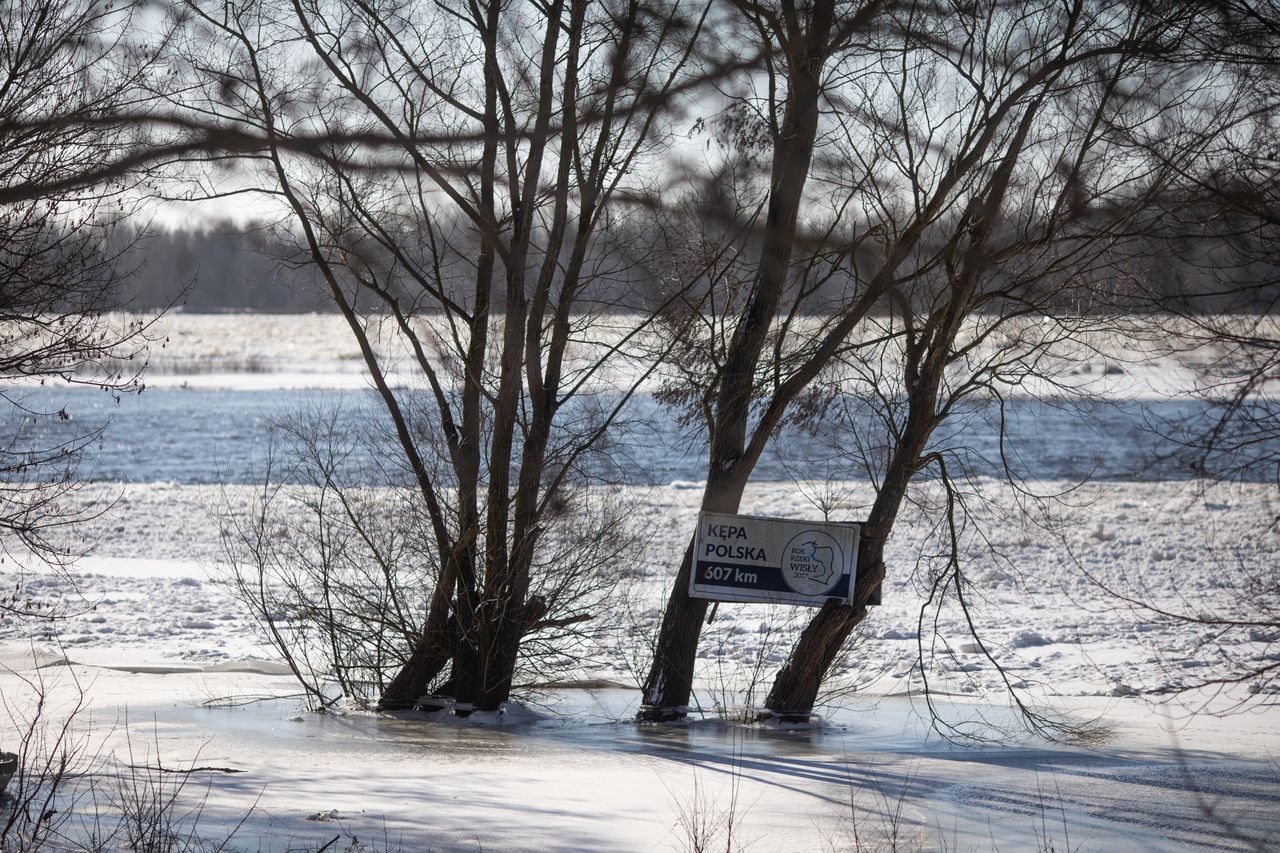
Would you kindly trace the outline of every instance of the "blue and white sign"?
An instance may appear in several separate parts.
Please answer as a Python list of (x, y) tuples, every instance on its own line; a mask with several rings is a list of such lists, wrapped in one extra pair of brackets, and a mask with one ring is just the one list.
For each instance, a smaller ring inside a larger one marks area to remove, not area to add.
[(860, 526), (854, 523), (811, 522), (707, 512), (701, 512), (695, 536), (690, 591), (691, 597), (731, 602), (756, 602), (821, 606), (830, 598), (850, 603), (855, 582)]

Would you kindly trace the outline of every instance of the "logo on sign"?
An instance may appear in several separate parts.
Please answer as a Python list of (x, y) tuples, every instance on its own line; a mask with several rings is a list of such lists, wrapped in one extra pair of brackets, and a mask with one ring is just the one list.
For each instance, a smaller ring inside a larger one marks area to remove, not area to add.
[(832, 536), (820, 530), (807, 530), (793, 537), (784, 550), (781, 569), (784, 581), (791, 590), (802, 595), (813, 596), (824, 595), (833, 589), (840, 579), (843, 562), (840, 546)]

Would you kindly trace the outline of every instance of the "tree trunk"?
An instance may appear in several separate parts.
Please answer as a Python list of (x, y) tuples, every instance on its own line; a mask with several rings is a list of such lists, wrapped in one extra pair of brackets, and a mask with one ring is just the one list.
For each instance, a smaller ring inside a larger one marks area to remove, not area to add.
[(806, 627), (784, 666), (777, 675), (765, 702), (766, 711), (759, 715), (761, 719), (776, 718), (784, 722), (808, 722), (823, 680), (851, 632), (867, 616), (867, 604), (876, 593), (884, 577), (883, 540), (863, 538), (859, 554), (857, 577), (852, 605), (840, 604), (830, 599)]
[[(710, 439), (708, 479), (702, 510), (735, 513), (756, 458), (749, 454), (747, 437), (757, 364), (787, 282), (795, 244), (798, 215), (812, 159), (822, 91), (821, 75), (830, 51), (829, 37), (834, 15), (833, 0), (818, 0), (812, 8), (809, 31), (793, 31), (793, 69), (782, 121), (774, 142), (770, 195), (764, 226), (760, 262), (750, 297), (739, 317), (721, 370)], [(681, 719), (687, 714), (700, 631), (708, 607), (707, 601), (688, 596), (692, 559), (692, 540), (678, 572), (664, 616), (638, 719), (663, 722)]]
[[(693, 541), (691, 537), (669, 598), (649, 674), (644, 685), (642, 705), (637, 715), (637, 720), (651, 722), (672, 722), (686, 717), (691, 696), (698, 640), (709, 602), (704, 599), (693, 598), (688, 594), (693, 561)], [(744, 475), (730, 477), (728, 482), (716, 486), (709, 480), (702, 507), (704, 511), (735, 512), (740, 504), (746, 480)]]
[(636, 719), (649, 722), (668, 722), (681, 719), (686, 715), (692, 691), (693, 670), (700, 630), (708, 605), (707, 600), (689, 597), (688, 591), (692, 567), (693, 547), (692, 538), (683, 558), (666, 608), (650, 671), (644, 687), (642, 705)]
[[(384, 690), (377, 706), (379, 710), (400, 710), (415, 707), (433, 682), (439, 676), (451, 659), (454, 642), (451, 636), (451, 603), (455, 592), (457, 571), (453, 566), (446, 566), (432, 595), (424, 628), (408, 659)], [(456, 561), (456, 552), (451, 558)]]
[(416, 707), (431, 684), (440, 674), (450, 659), (448, 648), (440, 639), (424, 631), (409, 658), (385, 689), (377, 705), (378, 710), (402, 710)]
[(918, 363), (909, 352), (907, 357), (908, 385), (911, 389), (908, 415), (900, 443), (895, 449), (868, 519), (859, 548), (858, 571), (852, 605), (838, 605), (829, 601), (806, 627), (779, 673), (766, 699), (766, 717), (775, 715), (786, 721), (807, 721), (816, 701), (818, 692), (829, 670), (854, 628), (865, 618), (867, 602), (877, 596), (885, 574), (883, 550), (925, 446), (937, 422), (934, 413), (937, 391), (942, 374), (942, 365), (931, 359), (917, 375), (910, 367)]

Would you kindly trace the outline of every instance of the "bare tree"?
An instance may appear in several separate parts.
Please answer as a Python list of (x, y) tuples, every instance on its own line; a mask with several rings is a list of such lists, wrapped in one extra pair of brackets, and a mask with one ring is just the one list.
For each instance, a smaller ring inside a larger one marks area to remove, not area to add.
[[(382, 707), (412, 706), (431, 688), (449, 688), (458, 714), (495, 709), (508, 697), (526, 637), (591, 617), (582, 611), (565, 617), (556, 597), (599, 568), (594, 550), (566, 547), (615, 522), (592, 511), (582, 485), (601, 481), (603, 438), (654, 365), (633, 359), (648, 323), (615, 323), (597, 285), (610, 279), (624, 286), (638, 259), (616, 232), (617, 200), (646, 195), (646, 166), (669, 144), (671, 117), (682, 107), (687, 81), (700, 78), (716, 59), (699, 54), (709, 7), (683, 4), (558, 2), (418, 7), (392, 3), (298, 3), (189, 4), (201, 35), (187, 47), (188, 73), (209, 83), (195, 115), (267, 141), (261, 162), (267, 192), (283, 203), (302, 258), (313, 267), (355, 338), (390, 422), (404, 477), (429, 532), (436, 577), (402, 666), (382, 690)], [(372, 163), (367, 148), (333, 145), (314, 158), (293, 156), (288, 142), (297, 132), (322, 132), (331, 125), (369, 127), (398, 142)], [(378, 327), (395, 346), (379, 349)]]
[[(429, 517), (415, 488), (405, 485), (394, 437), (380, 432), (374, 424), (342, 418), (340, 410), (307, 409), (276, 424), (262, 484), (246, 514), (241, 494), (228, 492), (218, 512), (230, 587), (263, 625), (268, 638), (316, 707), (327, 707), (346, 697), (376, 704), (419, 646), (423, 619), (440, 579), (441, 567)], [(549, 526), (534, 569), (531, 596), (539, 602), (540, 616), (523, 637), (518, 675), (525, 685), (554, 680), (585, 666), (602, 638), (616, 627), (609, 618), (630, 572), (620, 570), (643, 546), (644, 528), (632, 522), (633, 502), (620, 494), (579, 485), (566, 486), (560, 499), (572, 506), (575, 517)], [(436, 683), (437, 694), (452, 694), (451, 687)]]
[[(850, 6), (826, 0), (802, 7), (785, 0), (777, 5), (731, 4), (744, 23), (743, 30), (756, 38), (765, 63), (766, 93), (757, 107), (740, 111), (741, 122), (731, 123), (741, 150), (763, 147), (770, 151), (768, 198), (753, 202), (763, 213), (763, 223), (746, 231), (758, 244), (759, 261), (744, 281), (740, 262), (745, 248), (734, 246), (732, 236), (743, 229), (729, 229), (698, 276), (709, 275), (708, 299), (687, 306), (687, 315), (699, 318), (706, 308), (715, 308), (715, 286), (728, 284), (732, 292), (721, 294), (720, 310), (734, 318), (729, 324), (713, 319), (705, 329), (714, 352), (699, 360), (702, 367), (714, 363), (714, 371), (695, 380), (702, 390), (667, 393), (695, 403), (708, 428), (709, 450), (708, 478), (701, 509), (722, 512), (736, 510), (751, 471), (790, 402), (799, 394), (808, 380), (793, 383), (780, 395), (781, 406), (764, 411), (757, 426), (749, 431), (761, 359), (782, 352), (782, 338), (769, 333), (780, 311), (793, 321), (806, 301), (806, 287), (790, 287), (799, 217), (818, 135), (829, 63), (870, 26), (885, 5)], [(690, 698), (697, 641), (708, 603), (687, 596), (692, 562), (691, 545), (677, 573), (644, 689), (641, 719), (664, 720), (682, 716)], [(721, 215), (732, 222), (748, 212), (739, 196)], [(677, 328), (699, 329), (700, 323), (679, 322)]]
[[(1153, 200), (1153, 225), (1146, 233), (1147, 253), (1157, 259), (1140, 295), (1142, 308), (1151, 311), (1160, 334), (1157, 351), (1196, 367), (1193, 414), (1159, 424), (1160, 431), (1179, 446), (1179, 457), (1201, 477), (1201, 487), (1244, 482), (1280, 486), (1280, 421), (1274, 396), (1280, 380), (1280, 260), (1275, 249), (1280, 230), (1280, 158), (1276, 130), (1280, 115), (1280, 9), (1273, 2), (1232, 1), (1214, 5), (1190, 44), (1188, 59), (1198, 77), (1215, 80), (1214, 93), (1180, 123), (1124, 129), (1123, 140), (1137, 155), (1174, 176)], [(1169, 685), (1201, 708), (1207, 695), (1230, 691), (1235, 707), (1247, 707), (1280, 689), (1275, 651), (1280, 639), (1280, 579), (1273, 564), (1279, 517), (1238, 541), (1205, 541), (1218, 589), (1212, 598), (1184, 593), (1178, 578), (1169, 579), (1177, 594), (1160, 597), (1146, 589), (1093, 580), (1142, 619), (1178, 623), (1218, 650), (1210, 665), (1200, 672), (1189, 672), (1170, 660)], [(1186, 161), (1170, 154), (1193, 146), (1199, 155)]]
[[(878, 9), (866, 44), (831, 63), (819, 96), (832, 115), (811, 171), (837, 192), (811, 203), (809, 221), (828, 224), (806, 235), (781, 235), (787, 259), (773, 279), (764, 250), (738, 301), (724, 300), (733, 337), (713, 361), (715, 397), (703, 396), (712, 445), (704, 509), (734, 511), (753, 465), (781, 425), (821, 417), (841, 389), (840, 365), (861, 364), (864, 380), (848, 389), (886, 406), (885, 465), (864, 534), (853, 606), (828, 602), (803, 634), (765, 703), (783, 716), (807, 716), (829, 668), (885, 576), (881, 553), (912, 478), (931, 468), (947, 482), (946, 457), (928, 446), (935, 427), (971, 394), (997, 394), (1041, 369), (1045, 353), (1090, 325), (1082, 311), (1098, 308), (1102, 294), (1090, 294), (1114, 260), (1106, 250), (1134, 231), (1143, 196), (1159, 190), (1164, 169), (1136, 169), (1139, 158), (1122, 159), (1110, 136), (1113, 122), (1153, 122), (1191, 97), (1178, 91), (1165, 105), (1135, 97), (1134, 88), (1157, 79), (1157, 66), (1190, 30), (1192, 17), (1176, 18), (1145, 6), (1105, 15), (1089, 4), (1014, 6), (993, 2), (938, 16), (932, 8)], [(686, 556), (667, 609), (641, 716), (663, 720), (681, 716), (689, 699), (697, 634), (707, 604), (687, 597), (690, 559)], [(777, 158), (786, 155), (774, 117), (782, 111), (781, 83), (761, 97), (755, 111)], [(954, 563), (938, 572), (936, 590), (963, 593), (963, 577)], [(795, 187), (770, 184), (769, 205)], [(1003, 346), (981, 355), (996, 340)]]
[[(31, 403), (22, 388), (51, 381), (87, 385), (119, 393), (137, 392), (146, 351), (148, 322), (109, 316), (120, 308), (128, 270), (122, 259), (129, 248), (112, 239), (113, 226), (132, 208), (129, 180), (94, 185), (86, 178), (104, 155), (124, 144), (124, 129), (103, 120), (132, 101), (147, 73), (151, 59), (129, 41), (129, 25), (139, 11), (132, 3), (108, 7), (78, 0), (20, 1), (0, 9), (0, 184), (28, 188), (0, 208), (0, 383), (0, 397), (23, 425), (0, 451), (0, 548), (9, 555), (31, 554), (56, 563), (74, 556), (64, 530), (96, 510), (75, 510), (65, 500), (76, 486), (76, 461), (98, 434), (92, 430), (49, 442), (39, 434), (42, 422), (69, 419), (65, 407), (50, 409)], [(31, 605), (18, 590), (0, 596), (0, 609), (11, 614), (31, 613)]]

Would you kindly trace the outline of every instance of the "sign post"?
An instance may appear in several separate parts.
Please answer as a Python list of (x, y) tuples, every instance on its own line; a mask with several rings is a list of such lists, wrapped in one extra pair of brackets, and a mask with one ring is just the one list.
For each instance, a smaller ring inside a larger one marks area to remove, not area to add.
[(860, 528), (858, 524), (799, 521), (720, 513), (700, 512), (694, 542), (694, 556), (689, 593), (691, 597), (730, 602), (755, 602), (812, 606), (822, 606), (829, 598), (851, 604), (855, 579)]

